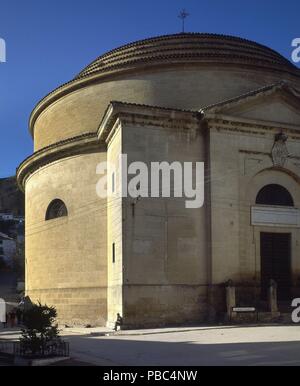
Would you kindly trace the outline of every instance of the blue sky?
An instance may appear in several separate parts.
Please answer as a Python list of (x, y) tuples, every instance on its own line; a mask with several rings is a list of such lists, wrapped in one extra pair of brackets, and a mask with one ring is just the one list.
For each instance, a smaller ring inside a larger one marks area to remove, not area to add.
[(291, 41), (300, 35), (300, 2), (295, 0), (225, 0), (109, 0), (0, 0), (0, 38), (5, 39), (7, 47), (7, 63), (0, 63), (0, 127), (1, 133), (0, 168), (0, 177), (13, 175), (18, 164), (32, 152), (32, 141), (28, 131), (28, 119), (31, 111), (38, 100), (60, 84), (71, 79), (84, 67), (98, 56), (106, 51), (126, 43), (151, 36), (181, 32), (181, 25), (177, 15), (182, 8), (186, 8), (190, 14), (186, 27), (187, 32), (207, 32), (229, 34), (251, 39), (269, 46), (290, 59), (292, 49)]

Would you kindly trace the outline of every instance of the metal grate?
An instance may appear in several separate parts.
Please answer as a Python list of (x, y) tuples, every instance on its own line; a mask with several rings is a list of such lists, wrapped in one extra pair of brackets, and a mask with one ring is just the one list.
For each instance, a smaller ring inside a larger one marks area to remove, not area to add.
[(35, 358), (58, 357), (56, 356), (63, 357), (69, 357), (69, 343), (58, 339), (59, 340), (55, 340), (48, 342), (46, 342), (44, 346), (33, 352), (31, 348), (21, 342), (15, 342), (13, 345), (13, 351), (14, 355), (24, 358), (31, 358), (29, 359)]

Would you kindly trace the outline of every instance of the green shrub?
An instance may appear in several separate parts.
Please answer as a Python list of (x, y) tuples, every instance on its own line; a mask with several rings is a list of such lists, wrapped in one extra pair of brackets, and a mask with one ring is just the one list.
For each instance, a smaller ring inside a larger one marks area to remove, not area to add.
[(47, 305), (43, 305), (39, 304), (33, 304), (31, 308), (24, 312), (23, 317), (23, 323), (25, 327), (22, 331), (22, 336), (20, 340), (22, 351), (26, 353), (30, 352), (33, 356), (40, 355), (44, 355), (48, 345), (60, 339), (59, 336), (58, 326), (54, 323), (57, 315), (56, 309), (53, 307), (48, 307)]

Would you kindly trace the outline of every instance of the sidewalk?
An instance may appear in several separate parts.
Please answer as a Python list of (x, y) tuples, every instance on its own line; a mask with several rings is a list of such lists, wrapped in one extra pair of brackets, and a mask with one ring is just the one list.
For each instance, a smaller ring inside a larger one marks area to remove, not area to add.
[[(201, 325), (197, 326), (175, 327), (147, 328), (149, 329), (146, 329), (120, 330), (116, 332), (113, 330), (106, 327), (93, 327), (89, 328), (83, 327), (63, 327), (59, 328), (61, 336), (75, 335), (82, 336), (90, 336), (94, 337), (101, 336), (136, 336), (147, 335), (162, 334), (201, 331), (234, 329), (244, 327), (261, 327), (281, 325), (274, 323), (267, 324), (259, 324), (227, 325)], [(11, 329), (7, 328), (3, 329), (0, 328), (0, 341), (3, 339), (15, 340), (18, 339), (21, 333), (20, 329), (16, 328)]]
[(165, 333), (186, 332), (192, 331), (212, 329), (221, 328), (234, 328), (234, 326), (218, 326), (214, 325), (212, 326), (203, 325), (199, 326), (179, 327), (168, 327), (143, 329), (125, 330), (118, 330), (117, 332), (105, 327), (84, 328), (80, 327), (70, 327), (61, 329), (61, 335), (76, 334), (74, 335), (101, 336), (129, 336), (148, 335)]

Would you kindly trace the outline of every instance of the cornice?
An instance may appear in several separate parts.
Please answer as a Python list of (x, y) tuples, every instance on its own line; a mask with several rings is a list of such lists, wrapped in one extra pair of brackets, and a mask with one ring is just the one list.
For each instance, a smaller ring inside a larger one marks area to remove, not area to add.
[(115, 129), (117, 121), (121, 122), (124, 125), (138, 125), (143, 126), (143, 125), (172, 129), (178, 129), (187, 130), (200, 128), (200, 122), (202, 119), (202, 114), (196, 111), (190, 111), (152, 106), (114, 101), (111, 102), (104, 115), (98, 129), (98, 135), (100, 140), (107, 143), (110, 136), (111, 131)]
[(291, 139), (300, 140), (300, 131), (298, 127), (294, 125), (283, 125), (279, 123), (271, 122), (263, 122), (214, 113), (191, 111), (138, 104), (113, 101), (108, 106), (97, 131), (84, 134), (55, 143), (36, 152), (31, 156), (24, 160), (17, 170), (17, 180), (21, 189), (24, 190), (26, 181), (30, 175), (42, 167), (56, 161), (70, 156), (102, 150), (106, 152), (106, 148), (118, 127), (124, 127), (133, 125), (158, 127), (162, 129), (185, 130), (194, 131), (201, 130), (203, 122), (207, 124), (208, 130), (213, 129), (248, 134), (252, 134), (264, 136), (268, 133), (273, 133), (280, 130), (287, 132)]
[(207, 123), (209, 127), (212, 127), (218, 130), (223, 130), (241, 132), (253, 134), (265, 135), (267, 133), (277, 131), (283, 131), (289, 133), (291, 138), (298, 140), (300, 139), (300, 127), (296, 125), (286, 124), (266, 121), (262, 122), (262, 121), (233, 117), (233, 116), (211, 113), (213, 114), (209, 114), (205, 113), (204, 119)]
[(261, 64), (254, 60), (250, 60), (242, 65), (237, 61), (233, 62), (234, 56), (228, 56), (228, 62), (224, 55), (223, 60), (218, 55), (218, 63), (213, 58), (217, 56), (211, 55), (211, 60), (206, 59), (205, 61), (199, 61), (200, 56), (193, 61), (187, 61), (187, 59), (191, 59), (191, 57), (187, 55), (175, 56), (179, 61), (175, 62), (169, 61), (171, 59), (162, 57), (158, 61), (154, 62), (148, 60), (127, 62), (126, 65), (123, 64), (112, 66), (102, 71), (100, 70), (96, 73), (80, 78), (76, 78), (68, 82), (67, 82), (55, 89), (40, 100), (31, 113), (29, 120), (29, 129), (30, 133), (34, 138), (34, 125), (40, 114), (56, 101), (73, 92), (102, 81), (113, 80), (117, 76), (122, 74), (139, 73), (151, 70), (179, 67), (183, 66), (185, 68), (197, 65), (208, 65), (212, 64), (216, 66), (225, 65), (223, 66), (230, 65), (234, 68), (242, 69), (245, 68), (251, 68), (255, 70), (265, 70), (271, 73), (285, 73), (300, 79), (300, 72), (298, 73), (284, 69), (282, 69), (279, 65), (277, 69), (268, 67)]
[(256, 89), (244, 94), (239, 95), (233, 98), (228, 99), (202, 108), (199, 110), (204, 114), (223, 114), (226, 109), (234, 107), (236, 108), (241, 105), (249, 102), (257, 100), (262, 96), (267, 97), (273, 95), (279, 94), (288, 98), (293, 101), (298, 111), (300, 96), (299, 92), (290, 85), (285, 81), (279, 81), (279, 82)]
[(145, 125), (173, 129), (196, 130), (200, 127), (200, 123), (202, 116), (200, 112), (165, 108), (156, 106), (141, 105), (119, 102), (111, 102), (104, 115), (97, 131), (84, 134), (55, 143), (36, 152), (31, 156), (24, 160), (17, 170), (17, 179), (19, 187), (24, 191), (26, 182), (29, 176), (40, 168), (58, 160), (71, 156), (101, 150), (106, 151), (106, 147), (112, 137), (114, 132), (121, 123), (122, 126), (131, 125)]
[[(267, 156), (270, 158), (272, 158), (272, 154), (271, 152), (267, 152), (257, 151), (245, 149), (239, 149), (239, 153), (246, 154), (256, 155)], [(288, 159), (295, 160), (300, 160), (300, 156), (296, 156), (296, 155), (289, 154)]]
[(18, 186), (23, 192), (25, 189), (25, 185), (28, 177), (42, 167), (61, 159), (79, 154), (88, 153), (96, 150), (98, 151), (105, 148), (105, 146), (99, 139), (96, 132), (92, 133), (86, 133), (48, 146), (36, 152), (21, 163), (16, 172)]

